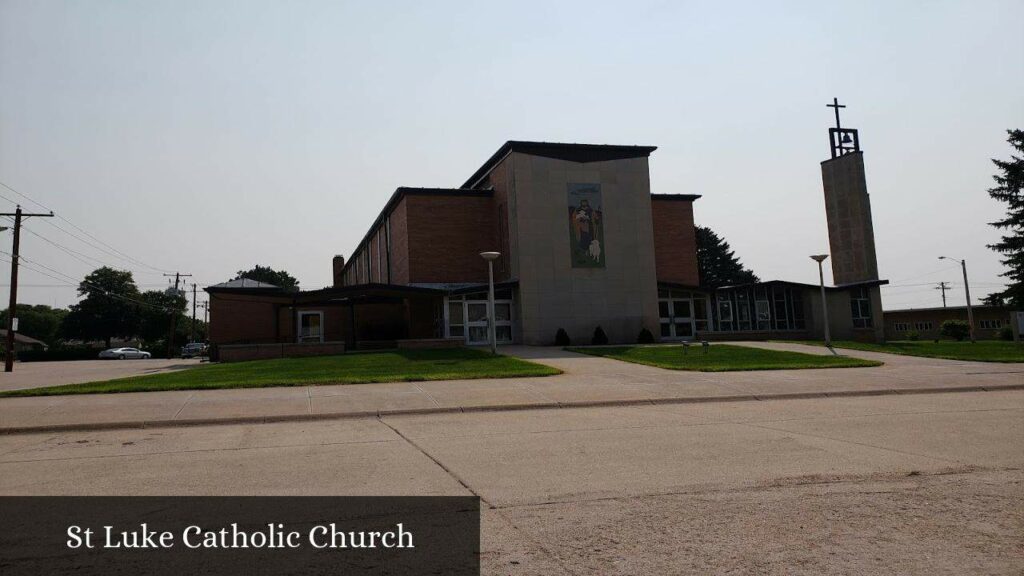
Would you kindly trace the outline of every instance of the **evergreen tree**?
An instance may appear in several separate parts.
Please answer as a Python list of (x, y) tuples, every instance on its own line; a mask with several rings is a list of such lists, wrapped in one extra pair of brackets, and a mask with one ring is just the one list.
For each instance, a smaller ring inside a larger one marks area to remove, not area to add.
[(251, 270), (241, 270), (237, 272), (236, 279), (245, 278), (274, 285), (281, 288), (292, 290), (298, 290), (299, 281), (284, 270), (275, 270), (267, 266), (255, 265)]
[(1009, 285), (1006, 290), (991, 295), (985, 300), (990, 303), (1004, 303), (1013, 309), (1024, 309), (1024, 195), (1021, 190), (1024, 185), (1024, 130), (1008, 130), (1008, 142), (1019, 155), (1011, 155), (1010, 160), (992, 160), (1000, 172), (992, 176), (998, 186), (988, 189), (990, 197), (1007, 204), (1006, 218), (990, 223), (994, 227), (1007, 232), (998, 243), (987, 246), (1005, 256), (1001, 262), (1009, 269), (1001, 275), (1009, 279)]
[(697, 259), (701, 285), (706, 288), (715, 288), (732, 285), (758, 282), (759, 278), (751, 271), (745, 268), (727, 242), (716, 234), (710, 228), (697, 226), (696, 231)]

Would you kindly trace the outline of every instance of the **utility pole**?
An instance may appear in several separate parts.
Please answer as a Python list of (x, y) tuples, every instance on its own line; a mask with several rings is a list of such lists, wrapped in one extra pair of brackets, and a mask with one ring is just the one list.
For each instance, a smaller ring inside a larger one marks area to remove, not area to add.
[(190, 331), (190, 338), (189, 343), (195, 342), (196, 326), (196, 308), (197, 304), (196, 299), (196, 291), (197, 285), (194, 283), (192, 283), (193, 290), (192, 291), (192, 319)]
[(204, 320), (205, 328), (206, 332), (204, 340), (209, 340), (209, 323), (208, 319), (209, 307), (209, 301), (204, 301), (198, 305), (204, 309)]
[(943, 308), (947, 308), (946, 301), (946, 291), (951, 289), (947, 282), (943, 281), (939, 282), (937, 287), (934, 288), (937, 290), (941, 290), (942, 296)]
[[(167, 357), (172, 359), (173, 355), (175, 326), (176, 322), (177, 310), (172, 307), (171, 312), (170, 327), (167, 348)], [(191, 277), (191, 274), (182, 274), (178, 272), (174, 274), (164, 274), (164, 276), (174, 276), (175, 280), (174, 289), (174, 296), (176, 297), (179, 293), (179, 286), (181, 277)]]
[(952, 260), (959, 263), (962, 269), (963, 278), (965, 286), (965, 292), (969, 329), (970, 340), (972, 344), (976, 342), (976, 337), (974, 329), (973, 314), (970, 296), (968, 279), (966, 267), (966, 260), (961, 260), (940, 255), (939, 260)]
[(23, 219), (30, 217), (54, 217), (53, 213), (44, 214), (40, 213), (23, 213), (21, 208), (18, 204), (14, 214), (5, 213), (0, 216), (14, 216), (11, 278), (10, 283), (10, 301), (8, 311), (6, 341), (5, 372), (13, 372), (15, 334), (14, 329), (14, 323), (16, 312), (19, 257), (20, 239), (20, 231)]

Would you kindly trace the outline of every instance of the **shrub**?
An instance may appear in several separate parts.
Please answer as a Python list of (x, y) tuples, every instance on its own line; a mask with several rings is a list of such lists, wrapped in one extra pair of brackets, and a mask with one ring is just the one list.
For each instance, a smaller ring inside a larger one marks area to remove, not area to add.
[(957, 341), (962, 341), (970, 334), (970, 328), (967, 322), (960, 320), (947, 320), (941, 323), (940, 335), (955, 339)]
[(607, 336), (600, 325), (594, 331), (592, 339), (591, 344), (596, 345), (606, 345), (609, 341)]
[(998, 332), (998, 339), (1006, 341), (1013, 341), (1013, 330), (1011, 326), (1007, 325), (1000, 328)]
[(568, 334), (563, 328), (559, 328), (556, 334), (555, 339), (555, 345), (560, 346), (567, 346), (571, 345), (571, 340)]
[(916, 341), (920, 340), (920, 334), (917, 330), (912, 330), (905, 333), (905, 339), (912, 341)]
[(22, 350), (17, 353), (18, 360), (25, 362), (52, 361), (95, 360), (102, 349), (93, 348), (88, 346), (57, 346), (44, 350)]
[(653, 335), (648, 329), (644, 328), (640, 332), (637, 340), (639, 344), (650, 344), (656, 342)]

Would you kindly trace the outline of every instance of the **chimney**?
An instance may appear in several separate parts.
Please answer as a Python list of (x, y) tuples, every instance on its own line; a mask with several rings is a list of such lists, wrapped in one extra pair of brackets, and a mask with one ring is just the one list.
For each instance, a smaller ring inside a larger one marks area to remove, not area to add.
[(332, 278), (333, 278), (333, 287), (341, 287), (343, 284), (343, 277), (342, 272), (344, 267), (345, 261), (344, 257), (340, 255), (335, 255), (332, 260), (333, 270)]

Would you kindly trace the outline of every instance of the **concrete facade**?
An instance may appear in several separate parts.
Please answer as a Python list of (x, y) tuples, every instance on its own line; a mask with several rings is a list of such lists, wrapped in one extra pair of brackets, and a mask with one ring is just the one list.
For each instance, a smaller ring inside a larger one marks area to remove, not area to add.
[[(510, 217), (517, 241), (511, 255), (512, 269), (518, 271), (520, 320), (522, 341), (528, 344), (547, 344), (553, 342), (558, 328), (564, 328), (575, 341), (588, 341), (597, 327), (601, 326), (613, 342), (634, 342), (642, 327), (654, 331), (658, 323), (657, 292), (648, 162), (647, 157), (582, 163), (512, 152), (513, 184), (510, 188)], [(603, 205), (605, 266), (597, 268), (573, 268), (570, 254), (567, 191), (570, 183), (600, 184)]]
[(870, 201), (866, 186), (863, 153), (858, 151), (825, 161), (821, 164), (831, 256), (830, 260), (833, 272), (833, 283), (841, 285), (875, 280), (879, 277), (876, 257)]

